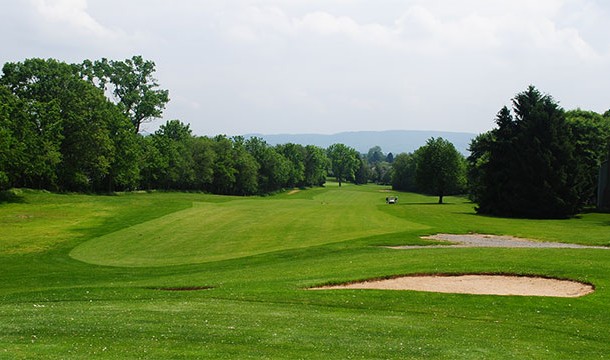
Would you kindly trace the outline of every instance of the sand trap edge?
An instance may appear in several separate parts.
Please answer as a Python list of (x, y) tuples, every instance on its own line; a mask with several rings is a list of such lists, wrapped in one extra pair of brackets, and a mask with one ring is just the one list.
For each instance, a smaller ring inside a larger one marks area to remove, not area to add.
[(529, 275), (499, 274), (427, 274), (405, 275), (379, 279), (372, 279), (363, 281), (313, 287), (307, 290), (373, 289), (380, 290), (402, 290), (428, 292), (478, 295), (524, 296), (566, 297), (570, 298), (581, 297), (593, 293), (595, 289), (595, 285), (572, 280)]

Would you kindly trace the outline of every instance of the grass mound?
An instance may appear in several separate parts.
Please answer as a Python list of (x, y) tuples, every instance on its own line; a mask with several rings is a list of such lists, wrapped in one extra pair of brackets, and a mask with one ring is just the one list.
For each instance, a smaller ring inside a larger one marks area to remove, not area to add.
[(345, 190), (340, 192), (325, 192), (310, 199), (263, 199), (255, 198), (218, 203), (196, 202), (189, 208), (90, 240), (74, 248), (69, 255), (76, 259), (93, 264), (116, 266), (163, 266), (217, 261), (250, 256), (269, 252), (323, 245), (368, 236), (394, 233), (399, 231), (425, 229), (427, 226), (396, 217), (390, 217), (371, 204), (378, 200), (374, 194), (358, 191)]

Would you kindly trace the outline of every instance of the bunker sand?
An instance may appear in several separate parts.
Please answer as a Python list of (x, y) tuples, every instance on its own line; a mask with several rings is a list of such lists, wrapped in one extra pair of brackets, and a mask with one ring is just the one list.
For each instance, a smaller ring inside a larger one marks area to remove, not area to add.
[[(408, 276), (338, 285), (319, 287), (314, 289), (367, 289), (406, 290), (445, 293), (479, 294), (492, 295), (517, 296), (579, 297), (592, 293), (595, 288), (591, 285), (574, 281), (534, 277), (498, 275), (470, 275), (450, 276), (433, 275), (429, 276)], [(425, 239), (447, 241), (453, 243), (448, 245), (408, 246), (392, 246), (388, 248), (397, 249), (451, 248), (485, 247), (504, 248), (555, 248), (578, 249), (602, 249), (606, 250), (610, 248), (598, 246), (588, 246), (573, 244), (537, 241), (509, 236), (503, 236), (476, 234), (457, 235), (453, 234), (438, 234), (422, 238)]]
[(595, 288), (591, 285), (573, 281), (533, 277), (498, 275), (474, 275), (446, 276), (435, 275), (431, 276), (406, 276), (389, 279), (368, 281), (348, 284), (319, 287), (314, 289), (320, 290), (339, 289), (371, 289), (394, 290), (405, 290), (446, 293), (517, 296), (577, 297), (583, 296), (592, 293)]

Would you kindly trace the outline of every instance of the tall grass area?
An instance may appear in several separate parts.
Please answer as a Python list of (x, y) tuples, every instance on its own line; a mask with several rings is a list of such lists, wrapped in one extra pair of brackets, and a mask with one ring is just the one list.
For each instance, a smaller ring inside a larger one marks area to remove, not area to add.
[[(438, 205), (437, 198), (399, 192), (399, 204), (385, 205), (385, 196), (397, 194), (379, 186), (330, 185), (325, 187), (264, 197), (229, 197), (182, 193), (133, 193), (110, 196), (62, 195), (24, 190), (0, 206), (0, 359), (191, 359), (195, 358), (280, 359), (600, 359), (610, 357), (610, 286), (610, 249), (547, 249), (439, 248), (400, 250), (387, 249), (384, 245), (426, 244), (419, 236), (440, 233), (483, 233), (512, 235), (540, 240), (610, 246), (610, 214), (587, 213), (570, 220), (519, 220), (477, 216), (473, 204), (460, 197), (446, 198), (447, 204)], [(506, 273), (547, 276), (593, 283), (597, 291), (581, 298), (559, 298), (450, 294), (383, 290), (305, 290), (311, 286), (398, 275), (426, 273)]]

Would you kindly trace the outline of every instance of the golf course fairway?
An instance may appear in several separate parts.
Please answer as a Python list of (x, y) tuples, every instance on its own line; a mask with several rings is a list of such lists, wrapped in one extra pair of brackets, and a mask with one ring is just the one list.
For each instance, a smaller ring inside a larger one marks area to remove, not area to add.
[[(436, 197), (394, 192), (383, 186), (328, 183), (324, 188), (303, 189), (264, 197), (231, 197), (194, 193), (148, 192), (107, 195), (56, 194), (29, 190), (14, 190), (15, 197), (0, 203), (0, 359), (498, 359), (602, 359), (610, 357), (610, 250), (610, 214), (587, 212), (568, 220), (535, 220), (498, 218), (476, 215), (473, 204), (463, 197), (445, 197), (446, 204), (438, 205)], [(317, 287), (409, 276), (436, 275), (453, 276), (462, 275), (504, 275), (577, 281), (591, 286), (592, 292), (580, 297), (481, 295), (419, 291), (363, 289), (309, 289)], [(421, 239), (434, 234), (471, 234), (507, 235), (531, 240), (597, 246), (602, 248), (526, 248), (422, 246), (447, 243)], [(385, 204), (389, 195), (400, 198), (397, 204)], [(391, 247), (419, 246), (408, 250)]]

